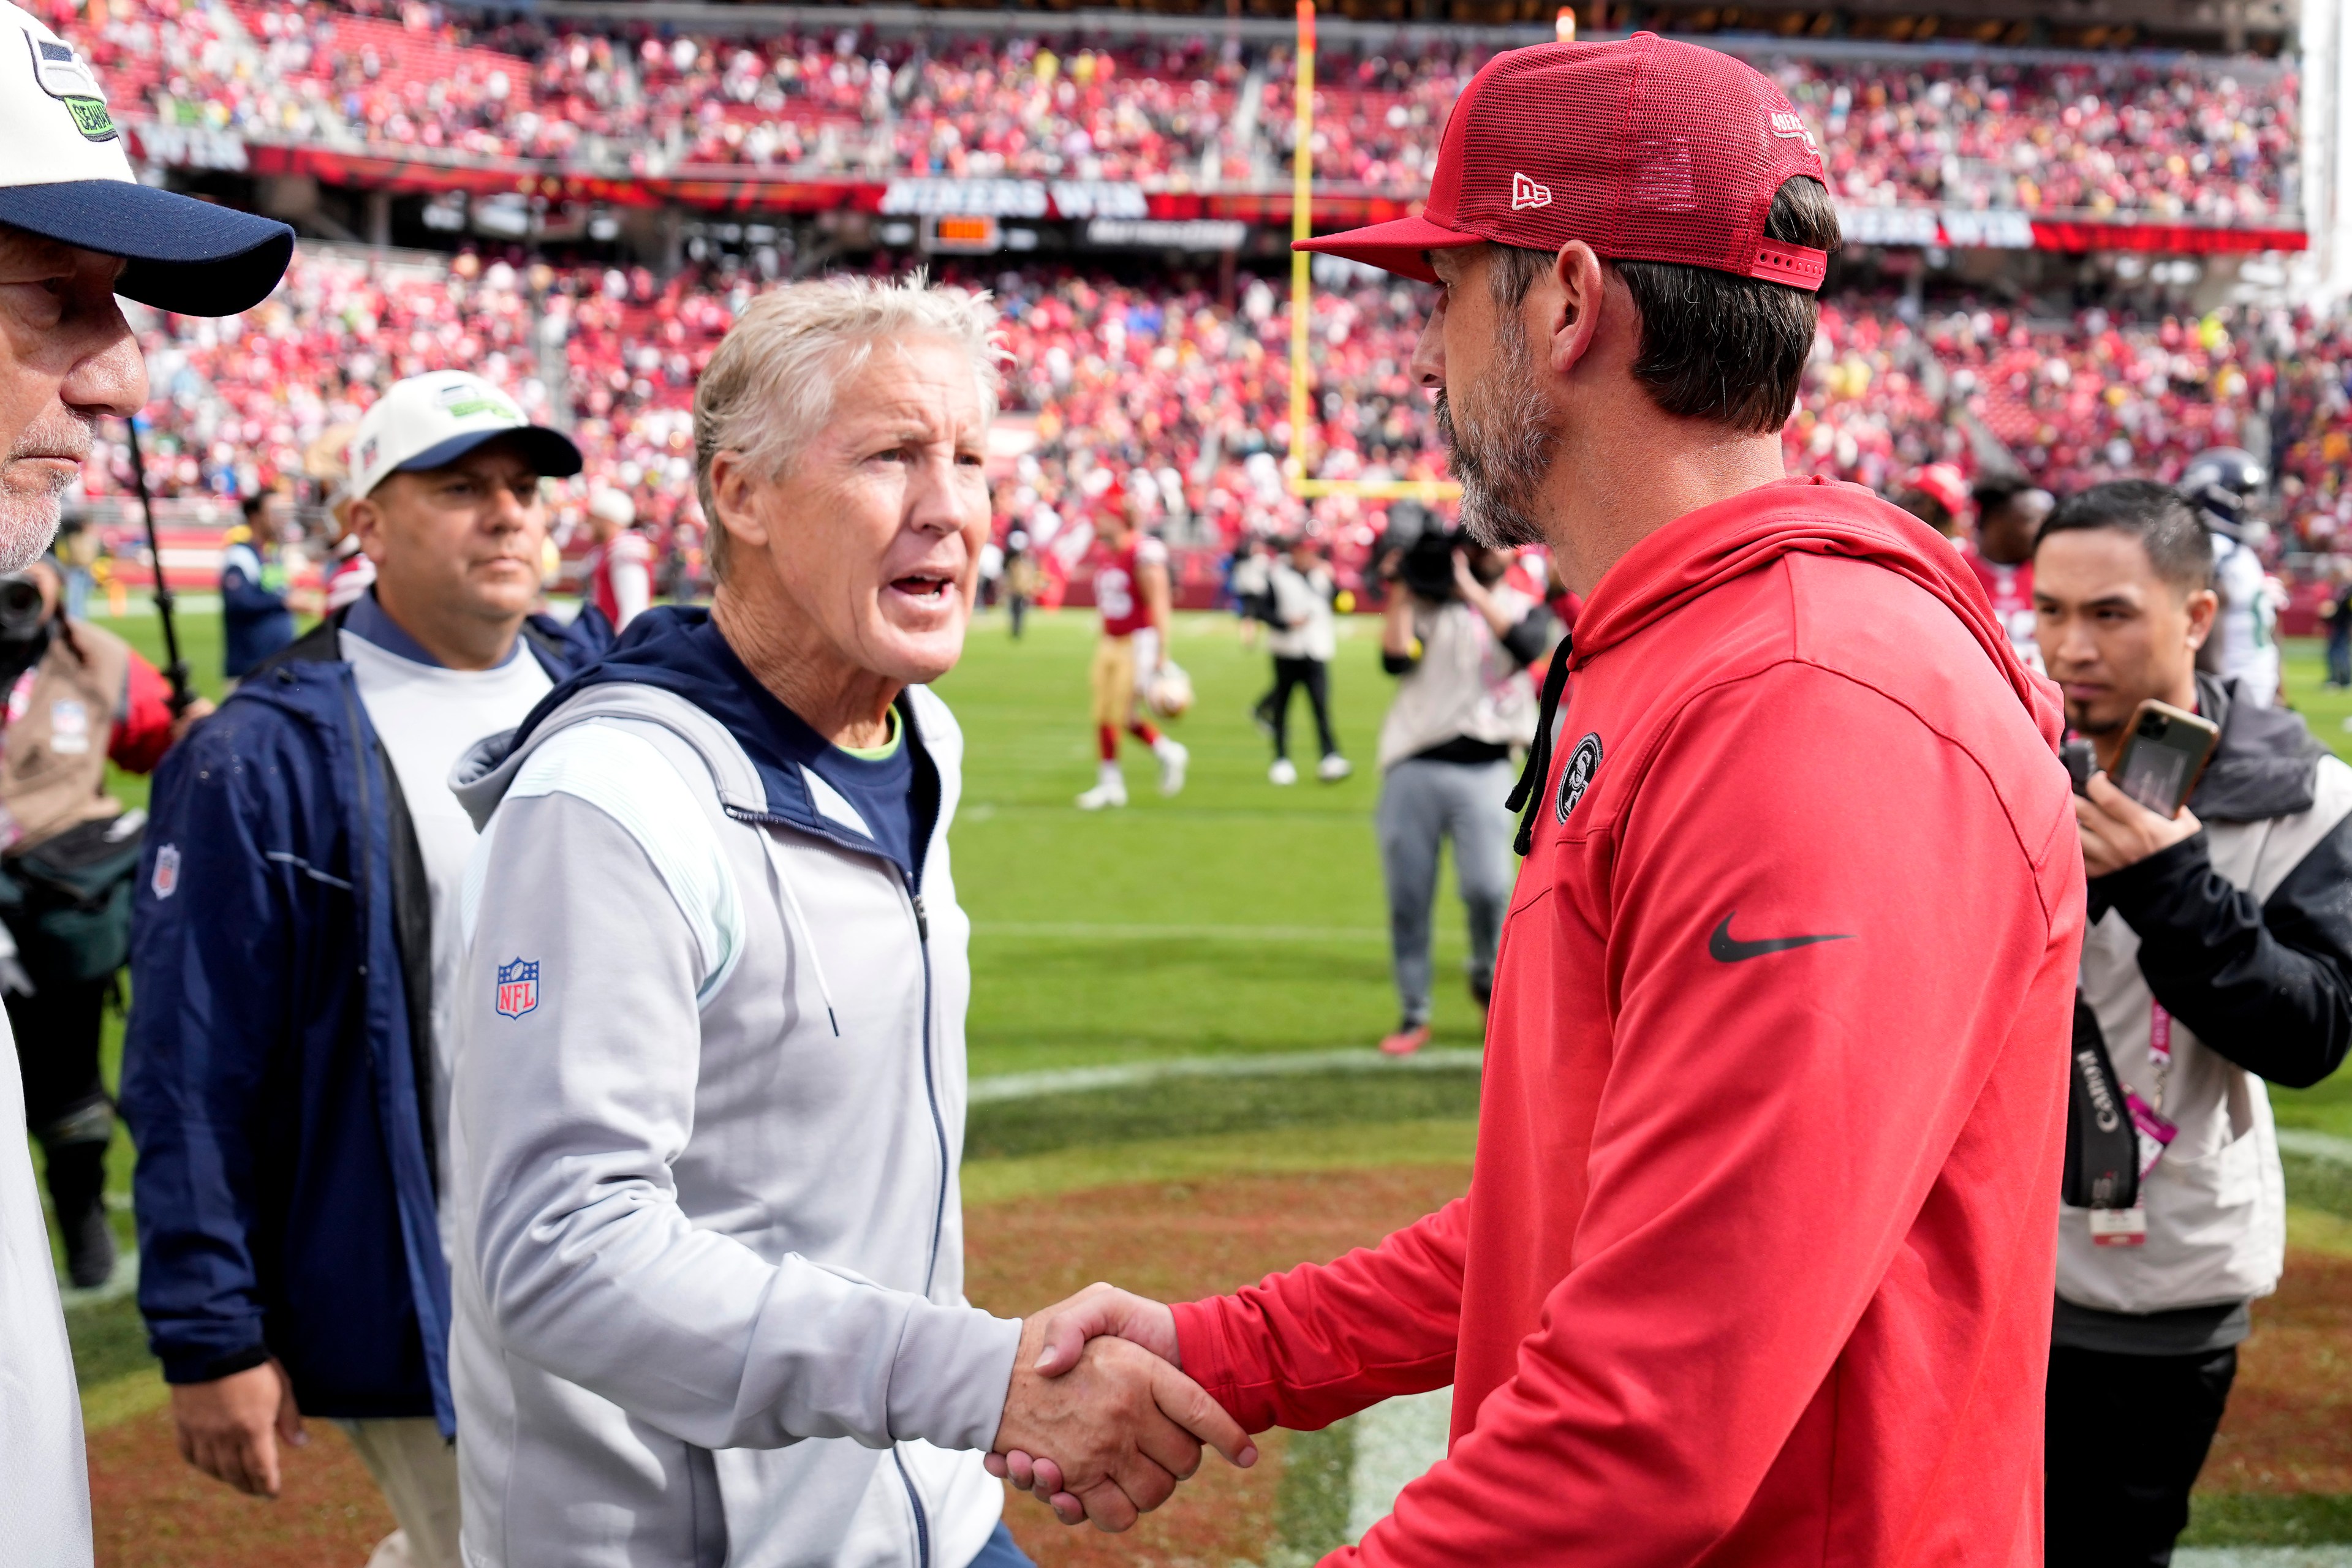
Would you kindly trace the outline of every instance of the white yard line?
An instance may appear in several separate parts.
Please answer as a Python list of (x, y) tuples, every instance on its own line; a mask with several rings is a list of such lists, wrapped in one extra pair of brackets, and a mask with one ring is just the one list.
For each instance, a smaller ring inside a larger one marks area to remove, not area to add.
[(1202, 924), (1147, 925), (1076, 922), (1020, 922), (990, 921), (974, 923), (975, 936), (1039, 936), (1087, 940), (1224, 940), (1286, 943), (1334, 941), (1348, 942), (1386, 941), (1389, 933), (1381, 928), (1300, 925), (1253, 925)]
[(974, 1105), (1044, 1095), (1143, 1086), (1176, 1078), (1239, 1078), (1328, 1072), (1403, 1072), (1476, 1068), (1483, 1057), (1478, 1048), (1428, 1048), (1407, 1057), (1387, 1057), (1371, 1048), (1357, 1047), (1307, 1052), (1189, 1058), (989, 1076), (971, 1081), (969, 1098)]
[(2337, 1164), (2352, 1165), (2352, 1141), (2315, 1131), (2281, 1127), (2275, 1134), (2281, 1151)]
[(1445, 1456), (1452, 1405), (1451, 1387), (1391, 1399), (1367, 1409), (1353, 1419), (1353, 1450), (1347, 1540), (1357, 1543), (1370, 1529), (1391, 1511), (1398, 1493)]

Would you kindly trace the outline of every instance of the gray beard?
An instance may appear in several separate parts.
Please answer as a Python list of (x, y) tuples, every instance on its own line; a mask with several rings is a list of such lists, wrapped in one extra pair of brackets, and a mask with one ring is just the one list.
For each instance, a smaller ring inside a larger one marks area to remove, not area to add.
[(1559, 439), (1533, 376), (1524, 332), (1507, 319), (1497, 338), (1498, 355), (1490, 382), (1495, 405), (1491, 418), (1455, 420), (1447, 392), (1439, 391), (1434, 410), (1437, 433), (1448, 451), (1450, 470), (1463, 486), (1460, 523), (1475, 542), (1487, 549), (1508, 549), (1547, 542), (1533, 513), (1537, 495)]

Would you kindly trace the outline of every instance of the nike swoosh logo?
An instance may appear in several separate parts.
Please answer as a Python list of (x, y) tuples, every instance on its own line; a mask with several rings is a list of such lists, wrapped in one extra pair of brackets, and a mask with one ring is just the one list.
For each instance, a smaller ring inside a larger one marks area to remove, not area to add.
[(1812, 935), (1743, 941), (1736, 939), (1730, 934), (1731, 922), (1736, 916), (1736, 911), (1727, 915), (1711, 935), (1708, 945), (1709, 955), (1718, 962), (1730, 963), (1820, 943), (1852, 939), (1852, 934)]

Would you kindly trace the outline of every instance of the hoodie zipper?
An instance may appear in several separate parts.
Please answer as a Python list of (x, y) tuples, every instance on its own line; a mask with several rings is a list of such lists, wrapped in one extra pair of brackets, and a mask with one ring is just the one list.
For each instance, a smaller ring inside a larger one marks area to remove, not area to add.
[(893, 1458), (909, 1501), (915, 1528), (918, 1568), (929, 1568), (930, 1550), (927, 1511), (914, 1479), (905, 1461), (902, 1451), (894, 1446)]
[(940, 1161), (933, 1229), (931, 1235), (923, 1292), (927, 1299), (931, 1292), (941, 1242), (949, 1175), (949, 1153), (933, 1062), (934, 1030), (932, 964), (928, 943), (928, 918), (922, 894), (909, 883), (906, 887), (916, 925), (923, 973), (923, 1004), (922, 1052), (925, 1084)]

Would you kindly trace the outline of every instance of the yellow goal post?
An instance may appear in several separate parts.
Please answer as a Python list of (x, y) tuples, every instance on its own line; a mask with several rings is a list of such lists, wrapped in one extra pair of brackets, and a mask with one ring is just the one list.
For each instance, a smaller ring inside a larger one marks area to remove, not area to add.
[[(1294, 248), (1291, 293), (1290, 387), (1290, 452), (1283, 466), (1289, 493), (1301, 500), (1341, 496), (1380, 499), (1409, 498), (1430, 504), (1461, 497), (1459, 483), (1427, 479), (1351, 480), (1317, 478), (1307, 476), (1304, 463), (1310, 413), (1309, 319), (1312, 297), (1311, 256)], [(1297, 28), (1295, 113), (1293, 240), (1301, 242), (1312, 236), (1312, 148), (1316, 47), (1315, 0), (1297, 0)]]

